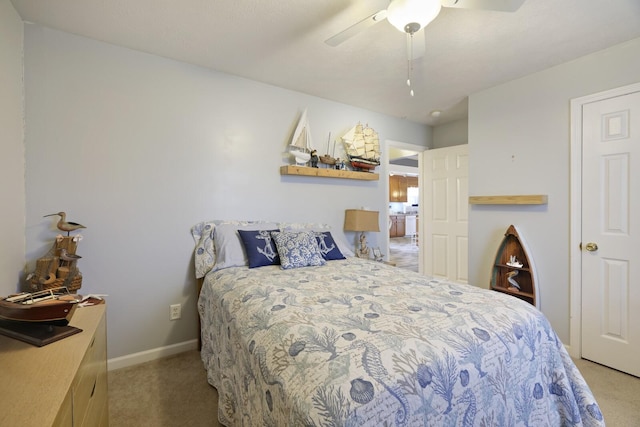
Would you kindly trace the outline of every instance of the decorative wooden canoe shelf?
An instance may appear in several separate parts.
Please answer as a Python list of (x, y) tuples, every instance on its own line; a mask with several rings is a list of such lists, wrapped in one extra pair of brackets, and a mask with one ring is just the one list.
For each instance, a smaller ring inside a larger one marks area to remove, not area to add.
[(328, 178), (336, 178), (349, 179), (373, 181), (379, 180), (379, 174), (368, 172), (362, 172), (343, 170), (339, 170), (324, 168), (315, 168), (303, 166), (286, 165), (280, 167), (280, 175), (291, 175), (308, 176)]
[[(528, 253), (528, 249), (522, 237), (518, 232), (515, 226), (510, 225), (501, 243), (497, 252), (492, 270), (490, 285), (493, 290), (511, 295), (521, 299), (539, 308), (539, 303), (536, 294), (536, 273), (534, 267), (533, 261)], [(511, 256), (515, 256), (516, 260), (523, 265), (521, 267), (508, 265)], [(518, 289), (509, 282), (509, 278), (515, 281), (521, 289)]]
[(469, 196), (469, 204), (499, 205), (509, 204), (516, 205), (536, 205), (547, 204), (548, 199), (548, 195), (507, 195), (503, 196)]

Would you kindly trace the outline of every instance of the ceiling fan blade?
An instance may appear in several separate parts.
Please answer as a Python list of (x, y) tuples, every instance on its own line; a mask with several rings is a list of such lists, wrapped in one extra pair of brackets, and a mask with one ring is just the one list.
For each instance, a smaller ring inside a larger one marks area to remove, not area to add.
[(425, 34), (424, 28), (412, 34), (413, 36), (407, 33), (406, 43), (407, 45), (407, 58), (409, 61), (414, 60), (421, 57), (425, 54), (426, 46)]
[(470, 9), (491, 10), (509, 12), (514, 12), (519, 9), (525, 0), (441, 0), (442, 7), (459, 8)]
[(326, 44), (335, 47), (352, 37), (368, 28), (385, 19), (386, 19), (387, 12), (386, 9), (377, 12), (364, 19), (331, 37), (325, 41)]

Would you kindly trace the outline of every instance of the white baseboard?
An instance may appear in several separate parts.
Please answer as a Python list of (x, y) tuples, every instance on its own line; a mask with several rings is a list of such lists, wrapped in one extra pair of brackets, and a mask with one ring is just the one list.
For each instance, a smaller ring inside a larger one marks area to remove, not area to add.
[(132, 354), (114, 358), (107, 360), (108, 371), (135, 365), (184, 352), (197, 349), (198, 341), (199, 340), (195, 339), (180, 343), (148, 350)]
[(571, 345), (564, 345), (565, 348), (568, 354), (573, 358), (580, 359), (581, 357), (581, 355), (579, 351), (577, 351), (576, 347), (572, 347)]

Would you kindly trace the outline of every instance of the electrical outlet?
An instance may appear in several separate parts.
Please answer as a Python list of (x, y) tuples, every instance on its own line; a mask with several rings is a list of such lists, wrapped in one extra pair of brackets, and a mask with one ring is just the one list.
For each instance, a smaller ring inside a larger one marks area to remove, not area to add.
[(174, 305), (170, 305), (170, 320), (176, 320), (181, 318), (181, 304), (172, 304)]

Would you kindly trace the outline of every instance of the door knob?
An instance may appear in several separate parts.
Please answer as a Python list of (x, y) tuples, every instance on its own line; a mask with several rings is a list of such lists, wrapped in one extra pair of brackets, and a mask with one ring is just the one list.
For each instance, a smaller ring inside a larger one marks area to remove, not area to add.
[(587, 251), (592, 251), (590, 252), (596, 251), (598, 250), (598, 246), (597, 244), (593, 242), (588, 242), (585, 247)]

